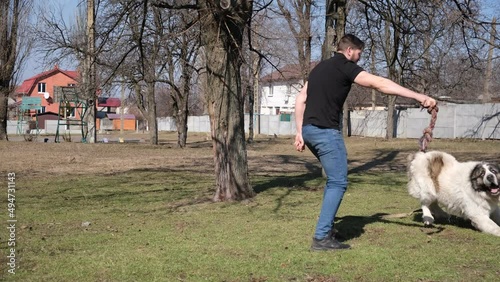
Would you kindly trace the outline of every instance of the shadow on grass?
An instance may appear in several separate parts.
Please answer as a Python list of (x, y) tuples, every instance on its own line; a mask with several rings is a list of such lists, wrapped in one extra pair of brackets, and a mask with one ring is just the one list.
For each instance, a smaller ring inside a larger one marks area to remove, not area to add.
[[(450, 215), (448, 218), (436, 218), (434, 224), (429, 228), (443, 228), (444, 230), (444, 226), (453, 226), (466, 229), (477, 230), (472, 224), (470, 220), (466, 220), (466, 219)], [(422, 213), (420, 209), (420, 212), (413, 215), (413, 221), (420, 223), (422, 227), (423, 225)]]
[(295, 176), (283, 176), (275, 177), (272, 179), (263, 183), (260, 183), (253, 186), (255, 193), (261, 193), (269, 189), (278, 187), (289, 188), (294, 188), (299, 189), (316, 191), (318, 187), (312, 187), (309, 189), (305, 185), (306, 182), (317, 178), (319, 177), (311, 173), (308, 173)]
[[(469, 221), (455, 216), (451, 216), (447, 219), (436, 220), (435, 224), (430, 226), (424, 226), (422, 220), (422, 215), (421, 211), (416, 211), (411, 215), (407, 215), (413, 217), (412, 220), (415, 223), (406, 223), (389, 219), (392, 215), (384, 213), (379, 213), (369, 216), (345, 216), (336, 218), (335, 229), (340, 230), (339, 239), (344, 240), (350, 240), (362, 236), (365, 232), (365, 226), (374, 223), (378, 223), (395, 224), (403, 226), (418, 228), (419, 231), (423, 232), (427, 235), (431, 235), (440, 233), (446, 229), (446, 226), (452, 226), (474, 230), (476, 230)], [(401, 216), (398, 218), (405, 217), (407, 216)]]
[[(283, 187), (303, 186), (306, 181), (315, 179), (322, 176), (322, 169), (319, 161), (315, 162), (297, 161), (298, 157), (294, 157), (281, 154), (279, 163), (284, 165), (289, 164), (296, 164), (302, 162), (307, 172), (307, 173), (295, 177), (283, 176), (279, 176), (265, 183), (258, 184), (254, 186), (255, 193), (259, 193), (269, 189), (282, 186)], [(380, 151), (372, 160), (356, 167), (351, 168), (348, 172), (350, 174), (361, 173), (369, 171), (374, 168), (393, 162), (400, 153), (400, 151)], [(349, 162), (355, 162), (353, 159)]]
[(340, 234), (340, 239), (345, 240), (349, 240), (360, 237), (361, 235), (365, 233), (365, 226), (374, 223), (382, 223), (395, 224), (404, 226), (419, 227), (423, 226), (416, 223), (405, 223), (391, 220), (384, 218), (390, 214), (382, 213), (377, 213), (370, 216), (349, 216), (351, 215), (336, 218), (335, 229), (339, 230)]
[[(312, 180), (316, 179), (321, 176), (321, 168), (318, 161), (317, 165), (301, 159), (295, 156), (283, 155), (277, 155), (278, 160), (276, 162), (277, 164), (281, 164), (285, 165), (290, 164), (294, 164), (305, 165), (306, 173), (300, 175), (294, 176), (286, 175), (288, 176), (276, 176), (269, 174), (271, 179), (267, 181), (253, 185), (253, 188), (256, 193), (260, 193), (273, 188), (280, 187), (284, 187), (305, 188), (305, 183)], [(263, 167), (266, 164), (262, 164)]]
[(356, 167), (351, 168), (348, 172), (349, 173), (359, 173), (368, 171), (379, 166), (387, 164), (393, 162), (395, 159), (400, 153), (400, 151), (379, 151), (373, 159), (369, 162), (367, 162)]
[[(294, 188), (288, 191), (277, 199), (277, 207), (273, 210), (278, 211), (281, 207), (283, 200), (295, 189), (315, 191), (324, 187), (307, 187), (306, 183), (322, 176), (322, 169), (319, 162), (315, 163), (304, 161), (300, 161), (300, 158), (294, 156), (284, 155), (278, 155), (279, 160), (278, 163), (283, 164), (298, 164), (303, 163), (307, 173), (295, 176), (276, 176), (265, 182), (256, 184), (252, 187), (257, 194), (273, 188), (280, 187)], [(393, 161), (401, 151), (379, 151), (372, 161), (363, 164), (357, 167), (350, 169), (348, 173), (360, 173), (368, 171), (376, 167)]]

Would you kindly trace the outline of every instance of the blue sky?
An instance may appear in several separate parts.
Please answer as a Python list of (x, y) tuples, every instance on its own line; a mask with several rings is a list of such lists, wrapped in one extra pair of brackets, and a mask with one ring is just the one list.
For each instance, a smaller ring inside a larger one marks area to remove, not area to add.
[[(78, 5), (85, 5), (87, 0), (35, 0), (34, 3), (35, 7), (41, 5), (45, 8), (53, 9), (57, 15), (61, 10), (64, 15), (67, 15), (66, 22), (68, 24), (68, 19), (73, 19)], [(54, 66), (44, 66), (42, 60), (41, 56), (33, 53), (29, 58), (22, 72), (21, 71), (20, 84), (24, 80), (28, 78), (36, 75), (41, 72), (45, 71), (52, 68)], [(64, 69), (69, 66), (61, 65), (60, 67)], [(35, 10), (40, 10), (39, 8), (35, 8)]]
[[(65, 15), (67, 15), (66, 23), (69, 24), (68, 19), (73, 19), (78, 5), (86, 5), (86, 0), (35, 0), (35, 5), (42, 5), (45, 7), (50, 6), (50, 7), (58, 10), (61, 9)], [(21, 79), (20, 83), (24, 80), (37, 74), (52, 68), (54, 66), (44, 66), (40, 57), (33, 54), (26, 63), (26, 65), (21, 75), (20, 79)], [(484, 2), (485, 11), (485, 15), (491, 18), (496, 15), (498, 21), (500, 21), (500, 6), (498, 3), (499, 0), (480, 0)], [(68, 66), (61, 63), (60, 68), (64, 69), (69, 68), (74, 68), (74, 66)]]

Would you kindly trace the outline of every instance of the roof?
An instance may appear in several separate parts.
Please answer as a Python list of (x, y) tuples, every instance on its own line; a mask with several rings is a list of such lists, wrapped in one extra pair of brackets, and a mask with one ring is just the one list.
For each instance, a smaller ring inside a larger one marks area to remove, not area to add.
[[(107, 117), (110, 119), (119, 119), (121, 118), (121, 114), (107, 114)], [(123, 115), (124, 119), (136, 119), (135, 115), (131, 114), (125, 114)]]
[(121, 101), (119, 98), (115, 98), (99, 97), (98, 100), (98, 107), (120, 107), (121, 105)]
[(38, 82), (38, 81), (42, 80), (59, 72), (71, 78), (76, 80), (78, 77), (78, 71), (64, 70), (59, 69), (57, 65), (52, 69), (44, 72), (43, 72), (25, 80), (23, 82), (16, 90), (16, 93), (29, 93)]
[[(302, 79), (302, 69), (300, 65), (298, 64), (289, 64), (280, 69), (276, 70), (265, 76), (261, 78), (261, 81), (267, 82), (276, 81), (285, 81)], [(312, 62), (310, 66), (311, 69), (319, 63), (317, 62)]]
[(32, 117), (37, 116), (58, 116), (58, 114), (53, 112), (47, 111), (49, 112), (40, 113), (36, 113), (31, 115)]

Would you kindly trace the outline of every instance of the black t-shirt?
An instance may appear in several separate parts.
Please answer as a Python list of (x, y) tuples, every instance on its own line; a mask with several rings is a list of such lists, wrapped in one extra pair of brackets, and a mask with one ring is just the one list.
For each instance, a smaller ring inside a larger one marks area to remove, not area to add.
[(321, 127), (339, 129), (340, 119), (342, 111), (343, 105), (351, 88), (352, 83), (356, 77), (363, 69), (355, 63), (348, 60), (342, 53), (335, 53), (334, 56), (319, 63), (311, 72), (308, 79), (308, 83), (306, 105), (304, 114), (303, 125), (311, 124)]

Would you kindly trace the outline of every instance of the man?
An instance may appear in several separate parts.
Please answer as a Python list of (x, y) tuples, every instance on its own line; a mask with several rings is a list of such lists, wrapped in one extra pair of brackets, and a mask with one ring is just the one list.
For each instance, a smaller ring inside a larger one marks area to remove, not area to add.
[(311, 72), (308, 80), (296, 98), (295, 110), (296, 128), (295, 146), (298, 151), (303, 151), (306, 145), (320, 162), (327, 177), (322, 205), (311, 248), (313, 250), (326, 250), (347, 249), (351, 247), (347, 244), (340, 243), (333, 234), (333, 222), (347, 186), (347, 154), (341, 130), (341, 120), (343, 105), (351, 88), (352, 83), (378, 90), (382, 93), (415, 99), (424, 107), (436, 107), (436, 101), (426, 95), (417, 93), (399, 85), (388, 79), (370, 74), (357, 65), (364, 47), (364, 43), (354, 35), (347, 34), (340, 41), (338, 45), (338, 52), (330, 59), (320, 62)]

